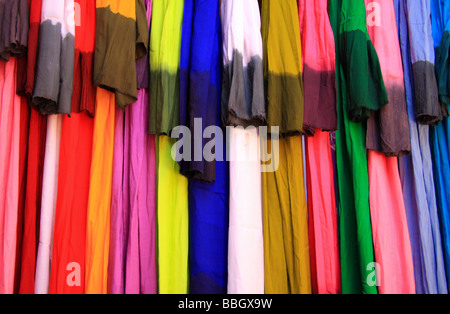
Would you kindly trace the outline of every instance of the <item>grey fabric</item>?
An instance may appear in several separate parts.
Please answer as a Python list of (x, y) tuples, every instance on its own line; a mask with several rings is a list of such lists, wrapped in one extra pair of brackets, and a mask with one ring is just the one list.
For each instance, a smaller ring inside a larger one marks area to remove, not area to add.
[(222, 117), (224, 125), (235, 126), (255, 126), (264, 125), (266, 116), (265, 109), (263, 69), (262, 59), (258, 56), (254, 56), (248, 64), (244, 66), (243, 55), (236, 49), (233, 53), (233, 59), (232, 63), (224, 67), (222, 86)]

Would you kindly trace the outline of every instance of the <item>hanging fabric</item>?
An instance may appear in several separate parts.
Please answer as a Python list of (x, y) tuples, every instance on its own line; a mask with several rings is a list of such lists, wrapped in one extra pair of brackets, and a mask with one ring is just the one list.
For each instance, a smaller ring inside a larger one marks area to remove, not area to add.
[(0, 171), (0, 234), (2, 235), (0, 239), (0, 294), (13, 294), (14, 290), (15, 260), (16, 253), (17, 235), (18, 204), (19, 198), (19, 148), (20, 126), (20, 98), (16, 93), (17, 58), (13, 57), (8, 62), (0, 61), (0, 129), (3, 135), (0, 140), (0, 160), (2, 160)]
[(180, 121), (180, 83), (179, 79), (180, 71), (180, 51), (182, 27), (184, 1), (180, 0), (161, 0), (154, 3), (153, 7), (150, 45), (151, 49), (150, 58), (150, 90), (152, 91), (150, 95), (150, 105), (149, 134), (161, 134), (170, 136), (170, 133), (174, 127), (178, 126)]
[(303, 79), (305, 91), (305, 104), (304, 133), (310, 136), (305, 136), (305, 147), (306, 179), (308, 206), (308, 225), (310, 246), (312, 287), (313, 293), (323, 294), (327, 293), (334, 294), (340, 293), (340, 268), (337, 223), (337, 215), (330, 136), (328, 132), (337, 130), (336, 93), (335, 50), (334, 38), (329, 19), (327, 1), (320, 1), (310, 2), (302, 0), (299, 4), (300, 31), (302, 42), (303, 65), (304, 71)]
[(96, 0), (96, 24), (96, 36), (94, 60), (94, 85), (110, 90), (114, 92), (118, 107), (123, 109), (137, 100), (136, 69), (135, 62), (136, 58), (142, 57), (144, 53), (140, 48), (136, 49), (137, 45), (141, 44), (137, 34), (136, 15), (136, 0), (127, 1), (101, 0)]
[(24, 80), (17, 88), (17, 93), (27, 98), (27, 105), (29, 107), (29, 122), (27, 125), (29, 129), (28, 135), (26, 141), (27, 152), (25, 180), (25, 196), (23, 202), (22, 236), (21, 243), (19, 260), (16, 266), (21, 268), (16, 269), (18, 285), (15, 292), (22, 294), (30, 294), (34, 293), (34, 285), (39, 228), (39, 224), (40, 202), (44, 152), (45, 146), (46, 117), (38, 113), (31, 105), (31, 98), (33, 93), (34, 83), (34, 74), (37, 56), (39, 27), (41, 16), (41, 0), (35, 1), (28, 1), (30, 13), (29, 20), (28, 43), (26, 61), (26, 68), (24, 71)]
[(321, 129), (325, 131), (335, 131), (337, 127), (336, 96), (335, 47), (333, 33), (329, 22), (327, 1), (316, 1), (313, 3), (303, 0), (299, 1), (299, 9), (300, 31), (302, 42), (302, 47), (304, 96), (305, 100), (304, 111), (304, 132), (308, 135), (314, 135), (316, 129)]
[[(38, 108), (42, 114), (54, 114), (59, 113), (70, 114), (73, 85), (74, 57), (74, 34), (75, 30), (74, 13), (74, 0), (59, 1), (53, 0), (43, 0), (42, 5), (41, 20), (39, 38), (39, 51), (36, 69), (36, 77), (32, 102)], [(72, 19), (69, 23), (67, 14), (71, 14)]]
[[(368, 20), (367, 29), (370, 37), (378, 56), (388, 97), (389, 103), (378, 111), (372, 112), (368, 121), (367, 134), (369, 185), (369, 197), (375, 255), (378, 269), (377, 273), (378, 291), (382, 294), (410, 294), (415, 293), (415, 288), (412, 255), (398, 166), (398, 158), (385, 156), (396, 156), (400, 154), (406, 154), (410, 152), (410, 136), (406, 104), (403, 72), (393, 2), (364, 1), (371, 15), (380, 15), (378, 19)], [(397, 254), (391, 254), (395, 250)]]
[[(39, 49), (36, 70), (35, 88), (32, 101), (42, 114), (53, 114), (48, 117), (44, 166), (41, 208), (39, 244), (36, 268), (35, 293), (40, 294), (48, 294), (49, 288), (50, 274), (52, 255), (54, 219), (57, 197), (58, 175), (62, 120), (62, 115), (57, 113), (70, 113), (70, 109), (72, 93), (74, 57), (74, 35), (75, 31), (74, 14), (74, 2), (69, 0), (64, 1), (42, 0), (41, 23), (39, 33)], [(72, 20), (68, 21), (71, 16)]]
[(26, 79), (24, 84), (21, 88), (22, 94), (27, 97), (31, 99), (34, 89), (35, 76), (36, 66), (38, 55), (38, 48), (39, 30), (41, 19), (42, 4), (42, 0), (29, 0), (29, 6), (30, 14), (29, 21), (28, 42), (27, 53), (26, 60), (27, 58)]
[(260, 140), (257, 127), (265, 122), (264, 80), (262, 54), (262, 45), (260, 11), (257, 0), (246, 1), (230, 0), (221, 2), (222, 43), (223, 59), (222, 92), (222, 108), (221, 112), (223, 124), (230, 127), (229, 138), (229, 218), (228, 241), (228, 294), (264, 294), (264, 244), (263, 239)]
[[(144, 61), (149, 59), (146, 51), (146, 55), (136, 61), (138, 94), (138, 100), (123, 111), (118, 111), (116, 117), (113, 171), (113, 183), (111, 213), (111, 238), (109, 254), (108, 279), (108, 293), (117, 294), (155, 294), (157, 290), (156, 265), (156, 232), (155, 228), (156, 214), (156, 158), (155, 135), (147, 135), (148, 121), (149, 95), (147, 91), (149, 70)], [(136, 4), (136, 12), (139, 37), (148, 49), (148, 33), (151, 19), (152, 5), (152, 0), (143, 1), (139, 0)]]
[[(409, 27), (407, 4), (406, 0), (395, 0), (394, 4), (396, 12), (400, 43), (402, 53), (406, 96), (411, 134), (412, 155), (400, 158), (400, 171), (401, 175), (413, 257), (415, 278), (416, 294), (436, 294), (447, 290), (445, 286), (445, 279), (442, 272), (443, 268), (441, 240), (436, 218), (437, 213), (435, 188), (433, 180), (431, 153), (429, 138), (429, 126), (417, 123), (415, 108), (415, 92), (413, 80), (413, 72), (411, 60), (412, 55), (423, 54), (428, 48), (418, 44), (417, 38), (413, 40), (410, 36), (423, 36), (419, 33), (411, 31)], [(425, 19), (423, 23), (429, 30), (429, 24)]]
[(301, 44), (300, 40), (297, 4), (292, 1), (284, 1), (282, 4), (272, 0), (263, 0), (261, 9), (262, 33), (264, 46), (263, 55), (264, 57), (266, 93), (271, 96), (266, 98), (266, 113), (267, 125), (269, 128), (276, 126), (280, 128), (279, 133), (288, 135), (299, 134), (303, 129), (304, 105), (302, 70)]
[[(302, 138), (299, 134), (303, 129), (303, 105), (302, 54), (297, 1), (283, 1), (263, 0), (261, 9), (264, 75), (267, 88), (265, 97), (266, 101), (267, 124), (273, 137), (277, 132), (270, 127), (279, 126), (279, 134), (293, 136), (287, 137), (265, 139), (262, 160), (273, 162), (262, 175), (263, 203), (263, 224), (265, 248), (265, 293), (276, 293), (307, 294), (311, 293), (310, 259), (309, 252), (307, 220), (307, 209), (303, 170), (303, 157)], [(272, 160), (266, 154), (271, 146)]]
[(8, 61), (11, 56), (20, 58), (26, 55), (27, 51), (29, 24), (29, 13), (28, 0), (5, 0), (0, 2), (0, 16), (2, 19), (2, 25), (0, 33), (0, 60), (4, 61)]
[[(365, 152), (366, 122), (353, 122), (368, 117), (369, 109), (377, 109), (383, 106), (387, 102), (385, 89), (382, 83), (378, 60), (366, 30), (366, 13), (363, 1), (338, 0), (330, 3), (330, 20), (334, 31), (336, 47), (337, 95), (337, 104), (339, 129), (336, 133), (336, 146), (337, 174), (339, 189), (339, 201), (338, 206), (341, 261), (342, 294), (377, 294), (376, 284), (373, 279), (373, 267), (375, 262), (372, 237), (372, 226), (370, 221), (368, 168)], [(370, 96), (377, 91), (377, 97)], [(367, 78), (362, 83), (361, 77)], [(356, 41), (359, 45), (351, 44)], [(372, 67), (368, 67), (369, 61)]]
[[(450, 199), (449, 183), (450, 179), (450, 122), (447, 116), (436, 126), (431, 128), (431, 133), (433, 153), (433, 165), (435, 182), (437, 194), (437, 200), (441, 234), (443, 247), (444, 258), (448, 289), (450, 289)], [(435, 67), (439, 92), (439, 98), (447, 114), (450, 109), (450, 73), (450, 4), (443, 1), (432, 0), (431, 3), (431, 8), (432, 32), (434, 40), (434, 45), (436, 53), (436, 63)]]
[(173, 128), (180, 124), (180, 84), (179, 80), (182, 25), (184, 5), (184, 1), (178, 0), (162, 0), (153, 2), (150, 41), (150, 77), (149, 81), (150, 96), (149, 133), (157, 135), (157, 200), (158, 276), (158, 290), (159, 294), (188, 293), (188, 263), (189, 241), (188, 180), (180, 174), (180, 167), (171, 154), (172, 147), (177, 141), (169, 137)]
[[(54, 294), (83, 294), (85, 290), (85, 271), (86, 223), (91, 163), (94, 120), (90, 116), (94, 114), (95, 94), (91, 94), (95, 88), (92, 81), (93, 62), (92, 55), (95, 43), (95, 32), (87, 32), (88, 29), (95, 29), (95, 3), (81, 0), (76, 0), (75, 3), (79, 9), (74, 17), (75, 27), (75, 47), (74, 70), (75, 75), (71, 105), (71, 117), (64, 116), (62, 125), (58, 185), (58, 193), (55, 214), (53, 251), (49, 293)], [(84, 108), (88, 113), (80, 113), (80, 108)]]

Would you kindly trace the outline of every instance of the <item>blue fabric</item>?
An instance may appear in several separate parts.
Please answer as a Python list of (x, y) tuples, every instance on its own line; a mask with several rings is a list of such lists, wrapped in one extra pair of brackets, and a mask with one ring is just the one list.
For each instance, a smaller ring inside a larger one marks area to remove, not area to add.
[[(228, 244), (229, 174), (228, 164), (224, 155), (223, 161), (219, 160), (210, 162), (201, 161), (181, 163), (181, 172), (189, 178), (189, 215), (190, 231), (189, 235), (190, 289), (190, 294), (227, 294), (227, 260)], [(211, 0), (185, 0), (181, 51), (181, 98), (180, 109), (182, 123), (193, 131), (193, 123), (195, 118), (202, 118), (202, 132), (209, 126), (221, 126), (221, 107), (222, 46), (221, 26), (219, 14), (219, 1)], [(216, 147), (221, 144), (225, 153), (226, 141), (216, 141)], [(212, 163), (214, 167), (213, 176), (209, 176), (208, 172)], [(203, 148), (210, 139), (201, 141)], [(194, 133), (193, 139), (202, 134)]]
[[(449, 151), (450, 129), (450, 122), (448, 118), (444, 118), (437, 126), (432, 128), (431, 135), (434, 165), (434, 176), (437, 194), (437, 201), (440, 221), (446, 272), (447, 276), (447, 281), (450, 285), (450, 186), (450, 155)], [(450, 6), (447, 1), (437, 0), (431, 0), (432, 6), (432, 14), (433, 34), (437, 58), (436, 67), (440, 96), (441, 100), (449, 107), (448, 96), (449, 74), (449, 66), (448, 59), (450, 45), (449, 30), (445, 28), (450, 27)]]
[(406, 13), (410, 22), (409, 27), (411, 46), (416, 48), (411, 51), (411, 60), (413, 64), (419, 61), (428, 61), (434, 64), (435, 58), (433, 40), (431, 36), (432, 32), (431, 24), (423, 20), (424, 13), (430, 12), (430, 0), (406, 0), (405, 5)]
[[(414, 106), (414, 89), (412, 69), (412, 56), (416, 55), (433, 55), (423, 49), (424, 45), (416, 46), (418, 52), (411, 51), (411, 44), (423, 37), (423, 33), (409, 29), (407, 14), (415, 14), (407, 4), (406, 0), (394, 0), (403, 63), (407, 104), (410, 127), (412, 154), (399, 159), (402, 183), (413, 257), (416, 286), (416, 293), (421, 294), (428, 294), (447, 293), (447, 283), (445, 273), (440, 230), (433, 178), (433, 170), (429, 140), (429, 125), (419, 125), (416, 120)], [(420, 10), (422, 6), (418, 5), (415, 9)]]

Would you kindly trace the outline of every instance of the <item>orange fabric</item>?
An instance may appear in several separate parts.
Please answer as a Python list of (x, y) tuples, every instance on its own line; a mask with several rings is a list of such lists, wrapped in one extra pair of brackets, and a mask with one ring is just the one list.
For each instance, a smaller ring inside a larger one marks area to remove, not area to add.
[(97, 91), (96, 108), (96, 113), (94, 121), (94, 131), (89, 196), (87, 219), (86, 248), (86, 277), (85, 275), (86, 294), (107, 294), (108, 257), (109, 253), (110, 229), (110, 212), (112, 181), (113, 151), (114, 145), (115, 107), (115, 98), (114, 94), (98, 87)]

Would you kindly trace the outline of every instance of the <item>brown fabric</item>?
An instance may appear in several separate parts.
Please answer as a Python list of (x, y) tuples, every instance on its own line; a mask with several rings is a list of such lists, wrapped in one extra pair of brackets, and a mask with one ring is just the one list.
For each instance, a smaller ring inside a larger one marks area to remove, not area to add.
[(29, 22), (29, 13), (28, 0), (0, 0), (0, 18), (1, 22), (0, 35), (0, 60), (8, 61), (11, 56), (21, 57), (25, 56), (27, 49)]

